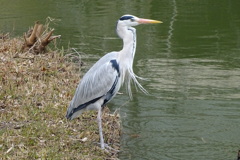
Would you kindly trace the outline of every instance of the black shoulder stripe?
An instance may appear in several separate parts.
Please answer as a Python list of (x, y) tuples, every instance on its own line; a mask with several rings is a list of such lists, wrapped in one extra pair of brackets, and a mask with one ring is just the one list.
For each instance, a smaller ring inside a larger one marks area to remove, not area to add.
[(108, 93), (113, 94), (114, 94), (115, 88), (118, 82), (119, 77), (116, 76), (116, 78), (111, 88), (108, 92)]
[(120, 74), (119, 65), (115, 59), (110, 61), (112, 64), (112, 68), (113, 66), (114, 70), (115, 68), (118, 73), (119, 78), (120, 76)]
[(107, 95), (105, 99), (104, 98), (104, 102), (102, 106), (104, 106), (115, 94), (116, 90), (115, 89), (118, 82), (119, 78), (117, 75), (116, 78), (111, 88), (107, 93), (106, 95)]

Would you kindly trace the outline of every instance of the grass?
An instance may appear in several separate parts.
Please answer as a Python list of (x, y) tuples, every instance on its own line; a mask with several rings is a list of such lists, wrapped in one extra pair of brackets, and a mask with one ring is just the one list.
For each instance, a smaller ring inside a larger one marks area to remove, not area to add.
[[(0, 39), (0, 132), (0, 159), (117, 159), (117, 153), (111, 153), (101, 150), (97, 142), (99, 142), (99, 137), (96, 119), (96, 112), (85, 112), (82, 116), (75, 120), (71, 121), (67, 121), (65, 117), (67, 107), (74, 93), (79, 80), (79, 70), (80, 58), (75, 64), (72, 60), (77, 58), (71, 54), (65, 55), (64, 50), (51, 50), (44, 54), (34, 55), (27, 52), (23, 53), (20, 52), (22, 46), (23, 38), (5, 38)], [(106, 143), (110, 144), (114, 149), (119, 149), (120, 129), (119, 118), (119, 114), (110, 114), (109, 108), (105, 108), (103, 115), (103, 129)]]

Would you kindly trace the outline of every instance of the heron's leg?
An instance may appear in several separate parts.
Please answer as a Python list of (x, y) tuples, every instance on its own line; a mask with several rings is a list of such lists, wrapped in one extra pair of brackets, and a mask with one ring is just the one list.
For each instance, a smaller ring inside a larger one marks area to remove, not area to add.
[(101, 106), (99, 110), (98, 109), (98, 114), (97, 118), (99, 129), (100, 143), (102, 149), (105, 149), (103, 136), (102, 129), (101, 113)]

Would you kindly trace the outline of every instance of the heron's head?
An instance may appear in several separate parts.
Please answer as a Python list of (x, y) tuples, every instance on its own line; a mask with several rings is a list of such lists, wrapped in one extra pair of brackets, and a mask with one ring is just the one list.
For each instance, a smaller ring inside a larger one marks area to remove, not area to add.
[(160, 21), (148, 19), (139, 18), (135, 16), (131, 15), (123, 15), (118, 21), (118, 25), (126, 26), (129, 27), (136, 26), (140, 24), (148, 24), (159, 23), (163, 23)]
[(148, 24), (161, 23), (163, 22), (155, 20), (139, 18), (135, 16), (131, 15), (124, 15), (121, 17), (120, 18), (117, 23), (116, 31), (119, 37), (122, 38), (127, 35), (126, 34), (125, 31), (127, 31), (126, 28), (129, 29), (130, 27), (132, 31), (136, 29), (132, 28), (134, 26), (136, 26), (140, 24)]

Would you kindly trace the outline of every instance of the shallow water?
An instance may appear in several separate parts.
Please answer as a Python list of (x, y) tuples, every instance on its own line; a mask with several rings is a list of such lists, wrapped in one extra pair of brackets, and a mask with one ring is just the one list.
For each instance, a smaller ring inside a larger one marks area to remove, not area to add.
[(94, 1), (78, 1), (70, 0), (62, 2), (50, 1), (35, 1), (26, 0), (19, 2), (9, 3), (9, 1), (0, 1), (1, 6), (0, 31), (10, 32), (14, 35), (21, 35), (37, 20), (44, 22), (47, 16), (62, 20), (51, 26), (55, 28), (55, 34), (62, 34), (60, 45), (74, 47), (77, 51), (85, 53), (82, 57), (91, 57), (84, 60), (87, 67), (106, 53), (115, 50), (121, 50), (122, 43), (115, 34), (116, 20), (122, 15), (128, 13), (141, 17), (154, 19), (163, 21), (163, 24), (137, 26), (138, 42), (134, 65), (134, 69), (137, 75), (148, 78), (148, 81), (140, 81), (149, 92), (150, 96), (134, 90), (134, 99), (130, 102), (126, 94), (118, 95), (109, 106), (114, 110), (119, 107), (122, 117), (123, 133), (121, 143), (120, 159), (199, 159), (236, 159), (237, 152), (240, 148), (240, 41), (240, 1), (236, 0), (211, 1), (205, 0), (196, 0), (178, 1), (174, 0), (144, 1), (123, 1), (119, 2), (98, 0)]

